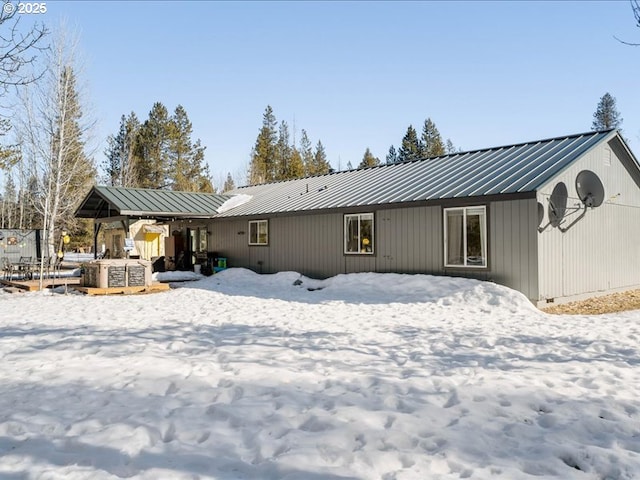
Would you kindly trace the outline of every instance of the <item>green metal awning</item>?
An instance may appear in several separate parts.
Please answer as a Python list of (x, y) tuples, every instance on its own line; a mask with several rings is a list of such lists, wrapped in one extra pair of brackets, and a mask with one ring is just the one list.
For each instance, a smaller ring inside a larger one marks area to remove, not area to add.
[(74, 214), (79, 218), (90, 218), (98, 220), (116, 217), (143, 218), (152, 218), (166, 220), (181, 218), (211, 218), (217, 213), (217, 209), (227, 201), (232, 196), (197, 192), (185, 192), (134, 188), (94, 186)]

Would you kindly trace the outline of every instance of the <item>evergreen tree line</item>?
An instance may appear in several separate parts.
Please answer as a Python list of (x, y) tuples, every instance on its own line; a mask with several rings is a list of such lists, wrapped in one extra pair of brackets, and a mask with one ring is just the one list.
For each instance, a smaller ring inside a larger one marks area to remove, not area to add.
[[(398, 149), (391, 145), (386, 156), (386, 163), (389, 164), (440, 156), (453, 153), (457, 151), (450, 139), (444, 141), (434, 122), (428, 117), (424, 122), (420, 138), (413, 125), (409, 125)], [(368, 147), (367, 148), (360, 163), (357, 168), (363, 168), (376, 166), (382, 164), (381, 160), (373, 155)], [(351, 164), (349, 163), (347, 168), (352, 169)]]
[(329, 173), (332, 169), (327, 159), (324, 147), (320, 139), (313, 147), (306, 131), (302, 129), (299, 143), (292, 141), (288, 125), (284, 120), (278, 124), (271, 106), (267, 106), (263, 115), (263, 121), (254, 146), (252, 150), (248, 174), (248, 180), (251, 185), (304, 177)]
[(456, 149), (450, 139), (444, 141), (435, 123), (428, 117), (424, 122), (420, 138), (414, 126), (409, 125), (398, 150), (392, 144), (385, 159), (387, 163), (395, 163), (415, 160), (455, 153)]
[(192, 141), (193, 127), (183, 106), (178, 105), (170, 116), (167, 109), (161, 102), (156, 102), (150, 111), (147, 119), (142, 124), (133, 111), (128, 116), (122, 115), (118, 133), (107, 138), (108, 145), (102, 167), (105, 174), (104, 183), (113, 186), (132, 187), (184, 191), (215, 192), (214, 187), (204, 153), (206, 147), (202, 146), (200, 140)]

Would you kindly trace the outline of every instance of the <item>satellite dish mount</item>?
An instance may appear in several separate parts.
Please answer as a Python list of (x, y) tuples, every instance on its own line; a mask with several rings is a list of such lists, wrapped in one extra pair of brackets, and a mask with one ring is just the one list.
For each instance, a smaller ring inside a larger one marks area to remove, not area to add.
[(584, 217), (589, 208), (593, 209), (601, 206), (604, 200), (605, 193), (603, 184), (597, 175), (593, 172), (589, 170), (583, 170), (577, 175), (575, 185), (577, 194), (583, 206), (581, 214), (575, 219), (566, 228), (558, 227), (564, 233), (576, 223)]

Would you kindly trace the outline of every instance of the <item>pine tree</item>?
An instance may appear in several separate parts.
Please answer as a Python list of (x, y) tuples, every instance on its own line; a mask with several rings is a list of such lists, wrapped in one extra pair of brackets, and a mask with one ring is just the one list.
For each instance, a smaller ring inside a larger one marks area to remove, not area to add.
[(441, 136), (434, 122), (429, 118), (427, 118), (424, 123), (421, 139), (422, 152), (422, 157), (431, 157), (440, 156), (445, 154), (445, 147)]
[(61, 199), (56, 203), (54, 195), (54, 204), (51, 209), (49, 219), (54, 220), (57, 215), (57, 220), (69, 230), (74, 231), (76, 237), (88, 235), (89, 225), (87, 221), (81, 221), (74, 216), (74, 211), (80, 199), (84, 197), (90, 188), (95, 182), (96, 172), (93, 161), (86, 156), (82, 124), (83, 116), (76, 84), (76, 78), (72, 67), (68, 66), (62, 70), (60, 82), (61, 96), (67, 104), (59, 113), (57, 132), (54, 136), (54, 151), (60, 156), (52, 173), (58, 179), (54, 181), (62, 185), (55, 187)]
[(225, 193), (235, 189), (235, 183), (232, 176), (230, 172), (229, 172), (223, 186), (222, 193)]
[(305, 171), (301, 153), (295, 146), (291, 146), (291, 154), (287, 168), (285, 172), (285, 179), (290, 179), (301, 178), (305, 176)]
[(194, 172), (192, 166), (192, 145), (191, 141), (192, 125), (183, 107), (178, 105), (168, 123), (168, 141), (167, 156), (168, 162), (166, 175), (168, 183), (172, 190), (179, 191), (194, 191)]
[(392, 145), (391, 145), (388, 152), (386, 156), (386, 163), (388, 164), (397, 163), (398, 161), (398, 154), (394, 146)]
[(161, 102), (156, 102), (151, 109), (148, 118), (140, 128), (135, 147), (135, 155), (138, 159), (137, 178), (137, 185), (143, 188), (160, 189), (169, 189), (169, 180), (167, 176), (169, 164), (169, 117), (167, 109)]
[(380, 160), (372, 154), (369, 148), (367, 147), (362, 160), (358, 166), (359, 169), (364, 168), (376, 166), (380, 165)]
[(330, 173), (331, 169), (330, 165), (327, 159), (325, 150), (323, 145), (321, 141), (318, 141), (315, 149), (313, 162), (309, 174), (312, 175), (320, 175)]
[(273, 181), (276, 175), (276, 152), (277, 136), (276, 127), (277, 123), (271, 107), (267, 106), (263, 115), (263, 123), (258, 135), (256, 142), (251, 155), (251, 161), (248, 174), (249, 178), (249, 184), (253, 185)]
[(619, 128), (623, 121), (616, 107), (616, 99), (607, 92), (600, 99), (596, 111), (593, 115), (592, 130), (599, 131), (615, 128)]
[(160, 102), (155, 102), (146, 121), (140, 126), (136, 116), (132, 113), (126, 120), (123, 115), (118, 135), (109, 139), (109, 147), (106, 152), (105, 170), (109, 179), (117, 185), (157, 189), (168, 189), (184, 191), (214, 192), (208, 165), (205, 161), (205, 148), (198, 138), (194, 143), (192, 139), (193, 127), (184, 106), (178, 105), (170, 117), (167, 108)]
[(300, 146), (300, 151), (301, 159), (303, 164), (304, 172), (304, 176), (312, 175), (314, 160), (314, 155), (311, 141), (308, 137), (306, 130), (302, 129), (301, 133)]
[(353, 170), (353, 167), (351, 161), (348, 161), (346, 166), (347, 170)]
[(0, 203), (0, 228), (15, 228), (18, 226), (17, 205), (17, 195), (16, 186), (12, 175), (8, 174), (5, 179), (4, 193), (1, 198)]
[(214, 187), (213, 182), (208, 163), (205, 160), (204, 154), (206, 147), (202, 146), (200, 139), (197, 139), (193, 146), (192, 170), (194, 173), (194, 181), (196, 185), (194, 191), (206, 193), (215, 193), (216, 191)]
[(213, 188), (208, 167), (204, 158), (205, 148), (198, 139), (194, 144), (191, 139), (193, 128), (186, 111), (182, 106), (178, 105), (168, 123), (168, 144), (167, 153), (168, 163), (166, 176), (172, 189), (178, 191), (195, 191), (212, 192)]
[(453, 143), (450, 139), (447, 139), (445, 147), (447, 155), (448, 154), (453, 154), (457, 152), (457, 151)]
[(137, 162), (134, 154), (136, 142), (140, 128), (140, 123), (135, 113), (131, 112), (129, 117), (121, 116), (120, 127), (117, 135), (111, 135), (107, 138), (108, 146), (105, 152), (105, 159), (102, 166), (105, 173), (107, 184), (113, 186), (132, 187), (136, 187), (138, 179), (136, 174)]
[(277, 181), (290, 178), (290, 165), (292, 154), (292, 148), (290, 142), (290, 137), (288, 125), (283, 119), (280, 124), (278, 132), (278, 139), (276, 145), (275, 167), (276, 172), (274, 178), (272, 179)]
[(412, 161), (420, 159), (423, 149), (422, 145), (417, 136), (417, 132), (410, 124), (406, 133), (402, 140), (402, 144), (398, 151), (398, 162)]

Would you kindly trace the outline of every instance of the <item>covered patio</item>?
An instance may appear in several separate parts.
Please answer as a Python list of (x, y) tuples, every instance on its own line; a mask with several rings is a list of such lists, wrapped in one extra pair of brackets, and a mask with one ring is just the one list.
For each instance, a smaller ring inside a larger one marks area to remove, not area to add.
[[(183, 261), (179, 266), (183, 269), (191, 269), (198, 255), (206, 254), (208, 247), (208, 235), (206, 229), (206, 223), (231, 196), (207, 193), (101, 186), (94, 186), (75, 212), (76, 218), (94, 219), (94, 258), (98, 257), (98, 237), (100, 232), (108, 229), (121, 227), (124, 236), (112, 240), (118, 248), (108, 248), (110, 255), (116, 255), (120, 258), (129, 258), (132, 250), (137, 249), (137, 255), (143, 254), (140, 250), (156, 252), (162, 251), (154, 246), (163, 242), (163, 254), (174, 266), (178, 264), (178, 259), (182, 257)], [(144, 249), (135, 246), (131, 232), (132, 224), (142, 220), (146, 220), (140, 229), (141, 240), (145, 245)]]

